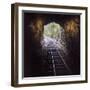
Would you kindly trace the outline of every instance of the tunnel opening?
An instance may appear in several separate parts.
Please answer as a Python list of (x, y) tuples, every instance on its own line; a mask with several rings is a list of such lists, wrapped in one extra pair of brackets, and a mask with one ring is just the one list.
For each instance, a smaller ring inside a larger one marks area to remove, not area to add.
[(65, 42), (66, 44), (65, 37), (65, 32), (62, 26), (59, 24), (55, 22), (50, 22), (49, 24), (45, 25), (44, 26), (43, 37), (41, 41), (42, 48), (50, 48), (51, 47), (59, 49), (64, 49), (62, 50), (67, 51), (65, 49), (66, 45)]

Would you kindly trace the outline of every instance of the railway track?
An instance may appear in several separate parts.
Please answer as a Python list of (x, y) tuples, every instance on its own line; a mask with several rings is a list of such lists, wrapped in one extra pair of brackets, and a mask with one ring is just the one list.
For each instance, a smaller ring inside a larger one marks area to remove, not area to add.
[(50, 47), (47, 49), (47, 54), (48, 52), (47, 56), (48, 68), (48, 72), (47, 70), (48, 75), (58, 76), (59, 75), (69, 75), (71, 72), (70, 68), (69, 68), (64, 59), (63, 52), (60, 50), (56, 48)]

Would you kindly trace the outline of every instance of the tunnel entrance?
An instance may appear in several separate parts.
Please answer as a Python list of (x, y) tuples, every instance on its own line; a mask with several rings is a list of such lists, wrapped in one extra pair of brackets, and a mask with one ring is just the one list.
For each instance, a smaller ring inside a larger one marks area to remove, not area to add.
[(43, 38), (41, 42), (43, 48), (52, 47), (59, 48), (57, 49), (64, 47), (66, 46), (64, 46), (65, 44), (64, 45), (65, 41), (64, 30), (61, 25), (55, 22), (50, 22), (49, 24), (45, 25), (44, 26)]
[(61, 38), (59, 37), (61, 37), (62, 27), (58, 24), (54, 22), (52, 22), (46, 25), (44, 25), (44, 30), (43, 35), (42, 46), (45, 47), (51, 47), (49, 46), (53, 47), (51, 46), (55, 47), (58, 47), (59, 49), (59, 45), (58, 45), (60, 41)]

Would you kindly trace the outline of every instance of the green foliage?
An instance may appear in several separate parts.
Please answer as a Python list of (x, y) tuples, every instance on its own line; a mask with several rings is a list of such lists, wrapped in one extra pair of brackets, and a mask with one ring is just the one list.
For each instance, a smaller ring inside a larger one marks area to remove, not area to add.
[(58, 24), (54, 22), (52, 22), (44, 26), (44, 35), (52, 38), (58, 38), (60, 35), (60, 30), (62, 30), (62, 27)]

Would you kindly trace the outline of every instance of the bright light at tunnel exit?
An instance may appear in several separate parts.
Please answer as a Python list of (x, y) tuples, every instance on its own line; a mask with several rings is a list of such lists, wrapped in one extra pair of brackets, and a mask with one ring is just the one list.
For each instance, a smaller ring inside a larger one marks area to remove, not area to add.
[(64, 30), (61, 25), (55, 22), (52, 22), (46, 25), (44, 25), (44, 29), (43, 38), (41, 42), (43, 48), (47, 48), (51, 47), (54, 48), (63, 49), (65, 52), (65, 40), (62, 40), (65, 38), (60, 38), (65, 36), (62, 36), (62, 33), (64, 33)]

